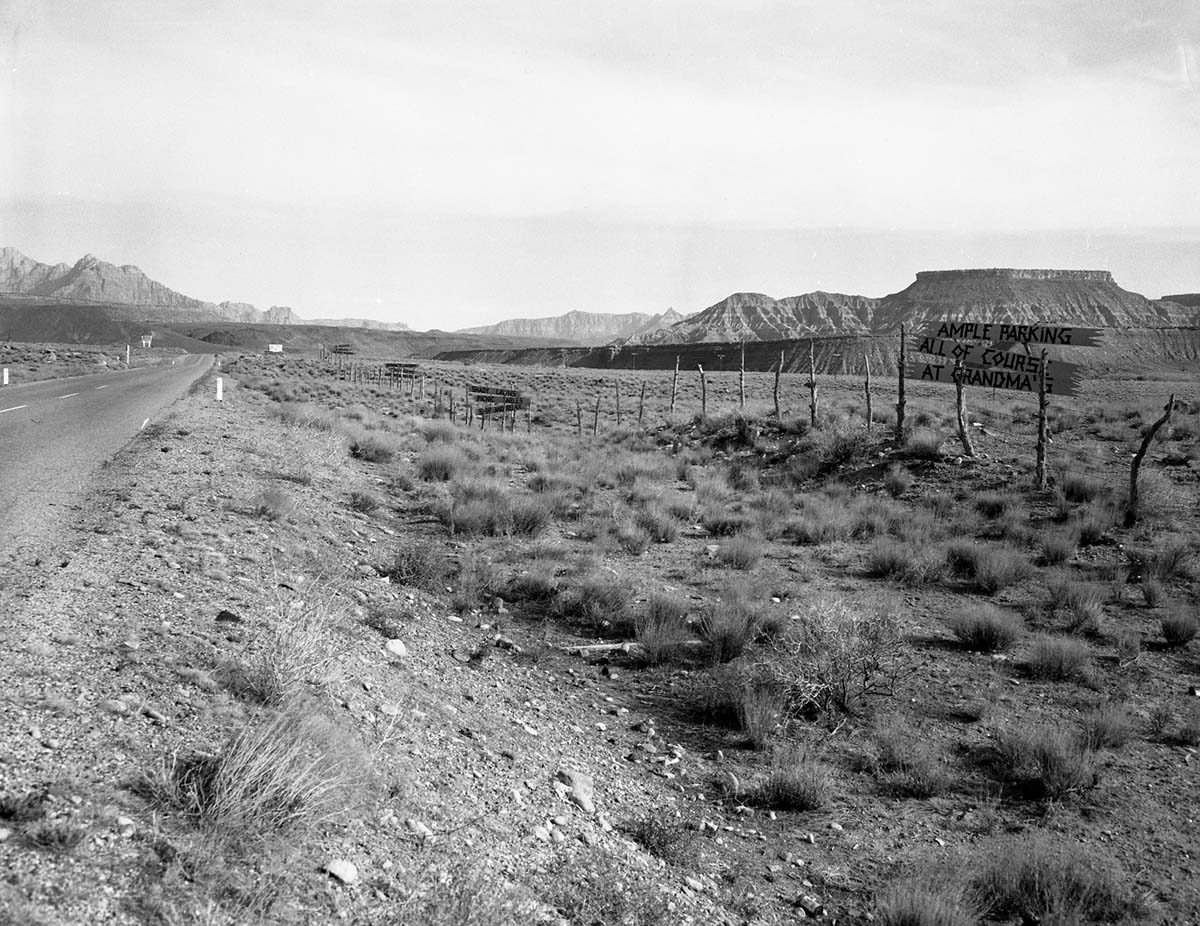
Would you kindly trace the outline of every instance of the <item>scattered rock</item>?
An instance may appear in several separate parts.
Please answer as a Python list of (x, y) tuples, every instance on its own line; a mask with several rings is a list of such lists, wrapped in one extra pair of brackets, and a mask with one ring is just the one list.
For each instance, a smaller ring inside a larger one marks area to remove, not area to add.
[(403, 658), (408, 655), (408, 651), (404, 642), (398, 639), (389, 639), (385, 645), (386, 650), (391, 654), (399, 658)]
[(587, 814), (595, 813), (594, 798), (594, 784), (591, 777), (581, 772), (566, 770), (560, 770), (556, 775), (556, 780), (569, 788), (567, 797)]
[(830, 822), (828, 826), (829, 829), (836, 832), (840, 832), (844, 831), (844, 826), (837, 822)]
[(12, 836), (12, 830), (8, 828), (0, 827), (0, 844), (6, 841)]
[(423, 823), (413, 818), (409, 818), (405, 820), (405, 826), (409, 831), (423, 839), (432, 839), (435, 835), (433, 831)]
[(127, 716), (130, 712), (130, 707), (126, 702), (115, 699), (108, 699), (100, 703), (99, 708), (109, 714), (117, 716)]
[(794, 906), (800, 908), (808, 917), (817, 917), (825, 914), (825, 908), (819, 899), (802, 893), (794, 902)]
[(339, 881), (347, 885), (355, 883), (359, 877), (357, 868), (352, 862), (342, 859), (333, 859), (326, 863), (323, 870)]
[(223, 608), (217, 615), (215, 620), (220, 623), (241, 623), (243, 619), (239, 614)]
[(546, 826), (541, 825), (534, 827), (533, 834), (537, 839), (545, 842), (549, 842), (551, 838), (550, 830)]

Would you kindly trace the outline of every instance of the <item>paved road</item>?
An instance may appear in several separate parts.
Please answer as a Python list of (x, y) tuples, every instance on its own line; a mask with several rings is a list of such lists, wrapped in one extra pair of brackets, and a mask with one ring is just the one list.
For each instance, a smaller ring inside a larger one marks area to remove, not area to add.
[(213, 363), (210, 355), (187, 355), (175, 361), (131, 370), (80, 376), (21, 385), (0, 386), (0, 560), (48, 535), (64, 520), (86, 492), (94, 472), (190, 386)]

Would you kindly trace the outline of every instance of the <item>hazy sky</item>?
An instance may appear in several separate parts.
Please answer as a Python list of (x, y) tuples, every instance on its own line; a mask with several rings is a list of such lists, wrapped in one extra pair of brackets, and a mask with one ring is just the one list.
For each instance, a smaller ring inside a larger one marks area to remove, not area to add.
[(739, 289), (790, 295), (817, 289), (880, 295), (904, 288), (917, 270), (970, 266), (1111, 268), (1120, 284), (1151, 296), (1200, 289), (1200, 2), (1193, 0), (883, 0), (523, 2), (216, 0), (0, 0), (0, 240), (42, 261), (73, 261), (88, 251), (113, 262), (137, 264), (159, 281), (197, 298), (291, 305), (303, 316), (365, 316), (445, 328), (568, 311), (696, 311)]

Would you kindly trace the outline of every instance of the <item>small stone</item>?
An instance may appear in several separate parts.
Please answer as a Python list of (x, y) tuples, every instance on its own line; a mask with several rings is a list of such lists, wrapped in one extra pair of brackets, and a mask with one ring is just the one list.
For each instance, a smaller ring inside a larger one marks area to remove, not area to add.
[(398, 717), (402, 712), (401, 705), (395, 702), (382, 702), (379, 706), (378, 710), (382, 714), (389, 717)]
[(566, 786), (570, 789), (567, 797), (585, 812), (590, 814), (595, 812), (594, 798), (594, 783), (590, 776), (580, 772), (567, 770), (560, 770), (556, 775), (556, 781)]
[(715, 558), (720, 549), (719, 544), (709, 544), (705, 546), (705, 553), (708, 558)]
[(430, 839), (435, 835), (431, 829), (421, 822), (413, 818), (409, 818), (405, 820), (405, 826), (413, 833), (425, 839)]
[(549, 842), (551, 838), (550, 830), (547, 827), (539, 825), (534, 828), (533, 835), (538, 839), (545, 842)]
[(323, 870), (342, 883), (347, 885), (355, 883), (358, 879), (358, 873), (357, 868), (352, 862), (342, 859), (333, 859), (326, 863)]
[(565, 843), (566, 838), (565, 834), (555, 826), (550, 833), (551, 841), (557, 844)]
[(11, 836), (13, 831), (8, 828), (0, 827), (0, 843), (7, 841)]
[(391, 654), (399, 658), (403, 658), (408, 655), (408, 651), (404, 642), (398, 639), (389, 639), (385, 645), (386, 650)]
[(844, 831), (844, 827), (839, 823), (835, 822), (831, 822), (828, 826), (829, 829), (836, 832), (840, 832)]
[(704, 891), (704, 884), (698, 879), (690, 875), (686, 875), (684, 879), (688, 887), (695, 891), (700, 892)]
[(217, 615), (215, 620), (220, 623), (241, 623), (243, 619), (241, 616), (227, 609), (222, 609)]

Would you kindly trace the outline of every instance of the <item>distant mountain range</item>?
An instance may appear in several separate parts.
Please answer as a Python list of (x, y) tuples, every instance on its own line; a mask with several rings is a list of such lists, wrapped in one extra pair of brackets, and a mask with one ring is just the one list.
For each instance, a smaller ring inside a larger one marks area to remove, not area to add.
[(509, 319), (495, 324), (461, 329), (457, 333), (512, 337), (546, 338), (584, 345), (596, 345), (629, 338), (650, 336), (683, 320), (683, 316), (669, 308), (666, 312), (653, 315), (644, 313), (613, 314), (584, 312), (576, 310), (555, 317)]
[(327, 319), (307, 321), (299, 318), (289, 306), (274, 306), (261, 311), (251, 304), (239, 302), (208, 302), (184, 295), (150, 278), (136, 266), (110, 264), (89, 253), (72, 265), (62, 263), (51, 265), (32, 260), (13, 247), (0, 248), (0, 295), (26, 297), (29, 301), (62, 304), (103, 305), (110, 316), (122, 316), (130, 320), (173, 322), (177, 321), (204, 322), (224, 321), (263, 324), (314, 324), (396, 331), (410, 329), (402, 323), (388, 323), (359, 319)]
[(999, 269), (919, 271), (914, 282), (903, 291), (880, 298), (820, 292), (779, 299), (756, 293), (736, 293), (702, 311), (667, 328), (629, 337), (625, 344), (652, 344), (757, 341), (832, 335), (897, 332), (903, 323), (913, 330), (941, 320), (973, 319), (1016, 324), (1045, 323), (1105, 327), (1188, 327), (1200, 325), (1200, 299), (1190, 296), (1153, 300), (1120, 288), (1107, 271)]

